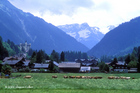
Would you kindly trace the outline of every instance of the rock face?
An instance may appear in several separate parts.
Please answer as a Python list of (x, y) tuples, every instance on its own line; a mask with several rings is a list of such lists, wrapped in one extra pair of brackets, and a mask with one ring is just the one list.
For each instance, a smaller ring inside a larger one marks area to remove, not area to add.
[(8, 0), (1, 0), (0, 3), (0, 37), (1, 35), (3, 39), (5, 42), (8, 38), (9, 39), (15, 43), (17, 44), (22, 43), (23, 43), (26, 41), (32, 45), (31, 48), (38, 50), (41, 49), (45, 50), (47, 53), (51, 53), (53, 49), (57, 51), (57, 52), (66, 51), (80, 51), (84, 52), (88, 50), (88, 48), (82, 44), (78, 42), (72, 37), (68, 35), (64, 32), (58, 28), (51, 24), (46, 22), (42, 19), (34, 16), (32, 14), (23, 12), (23, 11), (18, 9), (11, 4)]
[(130, 21), (122, 24), (117, 27), (106, 34), (102, 40), (95, 46), (89, 51), (88, 52), (89, 55), (93, 55), (97, 57), (99, 57), (103, 55), (119, 55), (117, 56), (122, 55), (124, 55), (132, 52), (133, 48), (139, 46), (140, 46), (140, 26), (139, 28), (140, 24), (140, 17), (136, 17), (138, 18), (133, 19)]

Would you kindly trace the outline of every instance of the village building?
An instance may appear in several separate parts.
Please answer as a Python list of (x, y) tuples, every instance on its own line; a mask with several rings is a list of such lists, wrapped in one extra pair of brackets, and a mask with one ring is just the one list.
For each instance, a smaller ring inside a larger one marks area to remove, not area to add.
[(59, 65), (57, 62), (53, 61), (53, 63), (57, 68)]
[(21, 51), (23, 49), (26, 51), (24, 52), (28, 52), (31, 46), (31, 44), (27, 44), (27, 41), (24, 42), (26, 43), (20, 43), (19, 47)]
[(76, 64), (77, 63), (81, 63), (81, 66), (92, 66), (92, 67), (97, 65), (98, 61), (94, 59), (75, 59)]
[(23, 53), (19, 53), (18, 56), (23, 57), (27, 58), (26, 57), (26, 54), (29, 50), (31, 46), (30, 42), (29, 45), (26, 40), (25, 43), (20, 43), (19, 47), (20, 49)]
[(137, 73), (137, 68), (130, 68), (128, 71), (128, 73)]
[(26, 61), (24, 57), (6, 57), (3, 61), (2, 65), (7, 64), (11, 66), (12, 67), (12, 71), (15, 72), (19, 71), (19, 69), (21, 69), (25, 67), (24, 64)]
[(78, 73), (80, 71), (81, 65), (80, 63), (70, 62), (62, 62), (64, 63), (59, 63), (58, 68), (59, 66), (59, 72), (65, 72)]
[(80, 72), (85, 73), (89, 73), (91, 71), (91, 67), (89, 66), (81, 66), (80, 71)]
[[(126, 65), (124, 61), (118, 61), (118, 63), (114, 64), (111, 65), (113, 68), (109, 70), (119, 72), (124, 72), (128, 73), (127, 63)], [(109, 66), (110, 64), (111, 64), (110, 62)]]
[(49, 65), (49, 64), (38, 63), (34, 63), (34, 65), (31, 69), (31, 71), (38, 71), (42, 69), (44, 69), (44, 71), (48, 71)]

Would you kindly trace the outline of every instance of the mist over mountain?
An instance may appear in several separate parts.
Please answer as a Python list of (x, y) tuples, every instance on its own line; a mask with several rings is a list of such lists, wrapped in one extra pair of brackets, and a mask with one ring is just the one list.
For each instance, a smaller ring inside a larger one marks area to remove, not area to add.
[(80, 42), (86, 46), (90, 49), (94, 46), (103, 38), (104, 34), (99, 31), (101, 30), (97, 27), (91, 27), (86, 23), (82, 23), (84, 24), (76, 24), (62, 25), (58, 26), (58, 28), (59, 28), (65, 32), (69, 35), (73, 37), (79, 42)]
[(32, 44), (31, 47), (38, 50), (41, 49), (45, 50), (47, 53), (51, 53), (51, 52), (53, 49), (59, 52), (64, 51), (80, 51), (84, 52), (88, 50), (88, 48), (74, 39), (74, 38), (68, 35), (64, 32), (58, 28), (51, 24), (46, 22), (42, 19), (38, 17), (33, 16), (32, 14), (23, 12), (22, 10), (18, 9), (11, 4), (10, 3), (8, 0), (1, 0), (0, 3), (0, 37), (1, 35), (3, 39), (5, 42), (8, 38), (9, 39), (15, 43), (17, 44), (22, 43), (23, 43), (26, 41)]
[(130, 20), (132, 21), (126, 22), (120, 25), (106, 34), (100, 42), (89, 51), (88, 52), (89, 55), (93, 55), (97, 57), (101, 57), (103, 55), (109, 55), (107, 56), (111, 55), (111, 56), (115, 55), (119, 56), (120, 55), (124, 55), (132, 52), (132, 49), (135, 47), (140, 46), (140, 17), (137, 17), (137, 18)]

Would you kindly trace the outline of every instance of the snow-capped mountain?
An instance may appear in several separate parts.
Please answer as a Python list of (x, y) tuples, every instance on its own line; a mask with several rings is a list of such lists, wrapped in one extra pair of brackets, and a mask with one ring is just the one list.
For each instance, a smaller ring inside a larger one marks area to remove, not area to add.
[(109, 31), (114, 29), (116, 27), (114, 25), (110, 25), (108, 26), (107, 27), (107, 28)]
[(89, 48), (92, 48), (94, 46), (103, 38), (104, 34), (99, 31), (101, 30), (97, 27), (91, 27), (86, 23), (82, 23), (84, 24), (77, 24), (63, 25), (57, 27), (59, 28), (68, 34), (73, 37), (78, 41), (85, 45)]

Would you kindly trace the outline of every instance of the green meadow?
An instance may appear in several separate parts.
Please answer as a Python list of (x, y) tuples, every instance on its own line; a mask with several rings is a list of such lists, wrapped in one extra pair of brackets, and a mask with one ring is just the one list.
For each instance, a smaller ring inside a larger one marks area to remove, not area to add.
[[(21, 77), (7, 79), (5, 78), (1, 78), (0, 81), (0, 93), (140, 93), (140, 74), (138, 73), (126, 73), (114, 74), (96, 73), (12, 73), (13, 77), (17, 75), (21, 75)], [(69, 78), (65, 79), (63, 77), (64, 75), (69, 76), (97, 76), (104, 77), (101, 79), (78, 79), (74, 78), (74, 79)], [(130, 77), (132, 78), (128, 80), (122, 79), (108, 79), (108, 76), (116, 76), (120, 77), (121, 76)], [(31, 75), (32, 77), (28, 79), (26, 78), (22, 78), (27, 75)], [(53, 75), (57, 75), (59, 77), (57, 78), (52, 78)], [(132, 79), (133, 76), (136, 79)]]

